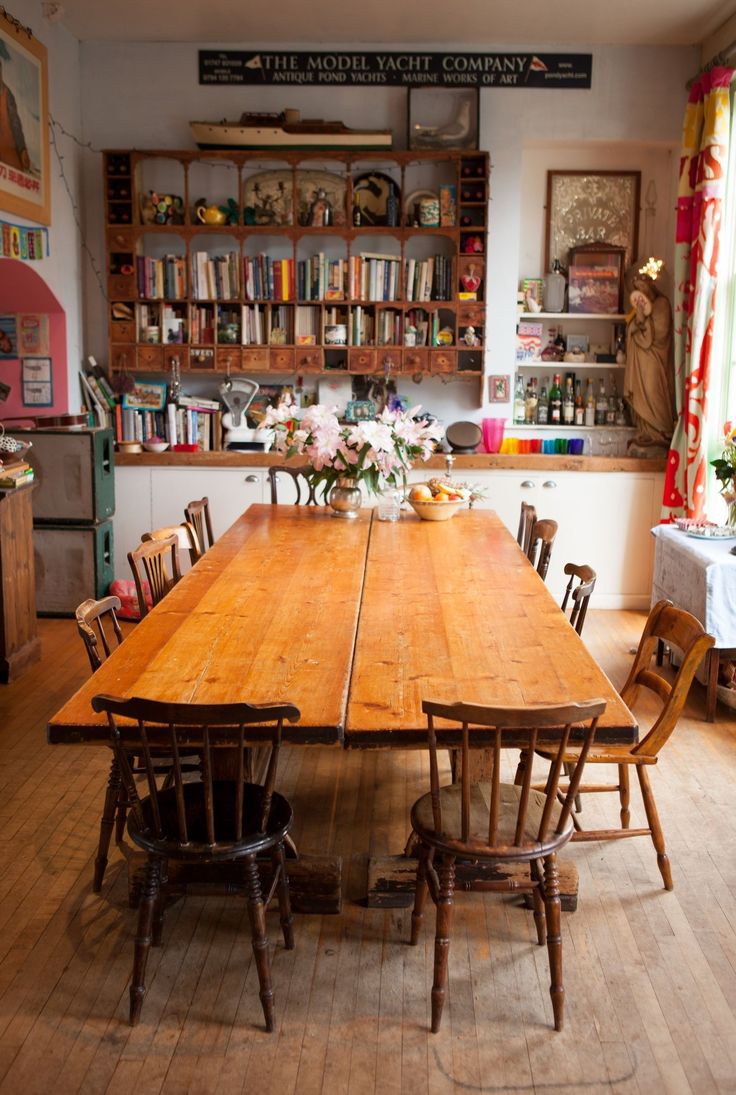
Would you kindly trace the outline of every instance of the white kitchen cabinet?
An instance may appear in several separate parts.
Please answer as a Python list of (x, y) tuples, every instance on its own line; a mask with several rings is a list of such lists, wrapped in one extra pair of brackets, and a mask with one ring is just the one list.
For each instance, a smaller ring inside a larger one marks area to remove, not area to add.
[(132, 579), (126, 553), (140, 542), (142, 532), (153, 528), (151, 505), (151, 468), (147, 466), (122, 468), (115, 466), (115, 512), (113, 518), (114, 562), (114, 574), (117, 579)]

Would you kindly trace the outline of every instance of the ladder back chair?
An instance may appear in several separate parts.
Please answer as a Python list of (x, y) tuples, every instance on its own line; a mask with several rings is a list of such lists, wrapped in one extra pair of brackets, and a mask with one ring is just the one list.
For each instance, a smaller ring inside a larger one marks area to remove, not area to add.
[(211, 514), (208, 497), (206, 496), (201, 499), (189, 502), (185, 509), (185, 521), (193, 527), (201, 554), (214, 545), (214, 538), (211, 520)]
[[(695, 617), (663, 599), (650, 612), (629, 674), (620, 694), (626, 704), (633, 708), (640, 688), (647, 689), (661, 701), (659, 713), (650, 729), (637, 745), (594, 745), (587, 757), (587, 764), (617, 765), (619, 780), (615, 783), (580, 783), (576, 793), (618, 793), (620, 805), (620, 828), (596, 830), (583, 829), (578, 818), (573, 816), (575, 830), (573, 841), (597, 841), (643, 836), (651, 837), (665, 889), (673, 890), (671, 867), (666, 851), (664, 836), (647, 770), (657, 764), (660, 752), (674, 731), (685, 704), (694, 675), (715, 642)], [(658, 639), (682, 651), (682, 662), (671, 682), (651, 664), (655, 660)], [(635, 829), (630, 826), (630, 792), (629, 773), (632, 766), (636, 771), (648, 826)], [(574, 765), (581, 751), (575, 745), (567, 750), (562, 762)], [(531, 752), (523, 757), (517, 772), (517, 780), (526, 775), (525, 769), (531, 766)], [(554, 759), (552, 751), (542, 747), (536, 752), (550, 761)]]
[(202, 556), (204, 551), (200, 548), (200, 543), (193, 525), (186, 521), (178, 525), (164, 527), (144, 533), (141, 538), (142, 542), (160, 541), (175, 535), (177, 539), (178, 553), (188, 552), (192, 567)]
[[(590, 566), (567, 563), (564, 567), (564, 574), (570, 577), (566, 588), (561, 606), (562, 611), (569, 614), (569, 621), (579, 635), (582, 633), (590, 597), (594, 589), (597, 578), (597, 574)], [(577, 585), (574, 583), (577, 577)]]
[(540, 519), (534, 521), (529, 536), (529, 544), (526, 554), (542, 579), (546, 580), (554, 541), (558, 528), (557, 522), (551, 519)]
[[(562, 1030), (564, 1004), (559, 884), (556, 855), (573, 834), (572, 811), (574, 797), (600, 716), (606, 708), (604, 699), (560, 706), (496, 708), (463, 703), (445, 704), (423, 701), (422, 710), (427, 715), (430, 762), (430, 792), (415, 802), (411, 812), (412, 829), (419, 848), (415, 902), (412, 915), (411, 945), (418, 943), (427, 892), (436, 906), (436, 923), (431, 1030), (439, 1031), (446, 989), (456, 861), (479, 861), (501, 868), (494, 878), (482, 881), (483, 890), (531, 892), (539, 946), (547, 943), (551, 976), (551, 993), (555, 1030)], [(532, 789), (530, 771), (520, 786), (500, 781), (504, 729), (527, 735), (531, 751), (538, 741), (559, 737), (545, 790)], [(459, 782), (440, 787), (436, 718), (462, 724), (462, 735)], [(560, 775), (574, 724), (582, 743), (577, 764), (564, 799), (559, 794)], [(490, 778), (487, 782), (471, 783), (469, 749), (490, 748)], [(515, 864), (529, 864), (528, 878), (504, 876), (503, 867)]]
[(284, 465), (272, 465), (268, 470), (272, 504), (278, 504), (278, 488), (279, 476), (286, 476), (291, 478), (295, 494), (294, 504), (315, 505), (319, 504), (317, 500), (314, 486), (311, 477), (312, 472), (308, 465), (295, 467)]
[(134, 578), (139, 605), (141, 619), (148, 613), (148, 606), (145, 595), (144, 583), (147, 583), (153, 605), (158, 604), (181, 578), (178, 554), (178, 535), (172, 535), (159, 540), (144, 541), (128, 554), (128, 559)]
[[(150, 946), (161, 943), (165, 898), (186, 892), (186, 883), (169, 882), (169, 864), (212, 866), (225, 863), (239, 864), (242, 870), (242, 889), (247, 896), (252, 942), (266, 1031), (274, 1030), (273, 992), (265, 920), (266, 907), (277, 893), (285, 947), (292, 950), (294, 941), (283, 843), (294, 819), (289, 802), (274, 789), (284, 720), (297, 722), (301, 712), (292, 704), (173, 704), (145, 699), (96, 695), (92, 701), (93, 710), (106, 713), (113, 747), (131, 805), (128, 820), (128, 835), (147, 855), (134, 951), (134, 963), (130, 994), (130, 1024), (138, 1024), (145, 993), (145, 973)], [(235, 778), (219, 781), (214, 774), (213, 753), (224, 746), (235, 752)], [(250, 746), (271, 745), (263, 782), (250, 782)], [(154, 749), (165, 748), (171, 755), (173, 772), (170, 786), (157, 787), (154, 760)], [(200, 751), (202, 759), (202, 782), (184, 782), (183, 752)], [(147, 795), (141, 799), (130, 763), (130, 752), (139, 753), (146, 773)], [(263, 894), (257, 857), (266, 855), (271, 859), (272, 877), (267, 893)]]
[(532, 528), (537, 519), (536, 508), (532, 504), (521, 501), (519, 524), (517, 532), (517, 542), (527, 556), (528, 555)]

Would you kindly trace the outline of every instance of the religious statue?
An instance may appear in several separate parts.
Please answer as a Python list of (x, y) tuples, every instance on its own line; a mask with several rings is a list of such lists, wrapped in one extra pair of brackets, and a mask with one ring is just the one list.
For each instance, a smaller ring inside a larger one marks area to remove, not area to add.
[(629, 445), (629, 455), (654, 456), (667, 454), (673, 433), (676, 413), (674, 391), (673, 326), (670, 302), (651, 278), (635, 270), (627, 275), (632, 309), (627, 321), (626, 346), (626, 363), (624, 375), (624, 396), (637, 432)]

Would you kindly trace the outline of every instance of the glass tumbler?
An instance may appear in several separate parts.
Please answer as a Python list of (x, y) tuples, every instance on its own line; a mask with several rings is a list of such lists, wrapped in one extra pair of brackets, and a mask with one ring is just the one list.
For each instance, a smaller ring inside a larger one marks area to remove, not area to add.
[(387, 487), (378, 495), (377, 512), (378, 521), (398, 521), (400, 516), (401, 502), (401, 492), (396, 488)]

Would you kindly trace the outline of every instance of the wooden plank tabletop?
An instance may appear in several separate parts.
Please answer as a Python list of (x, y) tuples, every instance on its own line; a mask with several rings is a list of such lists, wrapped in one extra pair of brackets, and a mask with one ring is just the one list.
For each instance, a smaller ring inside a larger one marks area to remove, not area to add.
[(357, 747), (424, 744), (426, 721), (420, 709), (423, 697), (443, 702), (465, 701), (492, 705), (553, 704), (604, 697), (609, 705), (599, 725), (598, 740), (625, 742), (636, 741), (636, 722), (500, 519), (490, 511), (470, 510), (442, 523), (422, 521), (411, 514), (395, 524), (373, 522), (346, 726), (346, 745)]

